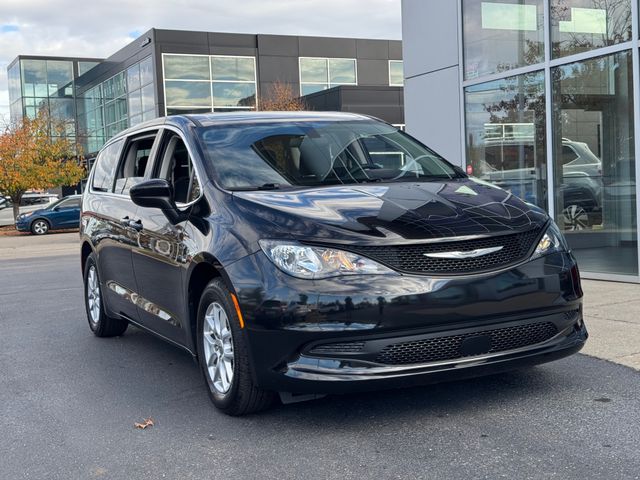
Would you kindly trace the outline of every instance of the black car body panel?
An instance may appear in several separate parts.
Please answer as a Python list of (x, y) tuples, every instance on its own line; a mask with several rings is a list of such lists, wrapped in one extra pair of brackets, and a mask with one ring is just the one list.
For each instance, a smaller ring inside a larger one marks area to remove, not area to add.
[[(498, 188), (463, 174), (447, 179), (290, 188), (262, 191), (231, 191), (221, 185), (214, 162), (208, 161), (196, 130), (202, 127), (239, 123), (249, 129), (256, 123), (285, 121), (373, 121), (365, 117), (343, 114), (231, 114), (173, 117), (152, 121), (120, 134), (117, 139), (134, 137), (141, 132), (181, 135), (198, 174), (200, 195), (181, 209), (180, 221), (173, 223), (159, 209), (136, 207), (127, 195), (106, 194), (89, 188), (84, 196), (81, 229), (84, 256), (95, 251), (109, 313), (127, 319), (196, 354), (195, 314), (198, 293), (213, 275), (219, 275), (238, 299), (256, 383), (266, 389), (298, 393), (338, 392), (358, 388), (378, 388), (478, 374), (547, 361), (574, 353), (584, 344), (587, 334), (582, 319), (582, 294), (576, 263), (570, 252), (562, 251), (531, 259), (531, 253), (551, 222), (545, 212)], [(487, 271), (480, 268), (464, 273), (419, 274), (392, 267), (393, 274), (341, 276), (312, 280), (296, 278), (277, 268), (259, 246), (260, 239), (290, 240), (304, 244), (332, 246), (347, 251), (377, 247), (419, 247), (447, 242), (481, 241), (510, 235), (529, 235), (522, 256)], [(409, 363), (388, 364), (383, 349), (421, 347)], [(455, 352), (429, 358), (423, 347), (444, 338), (455, 342)], [(152, 178), (161, 159), (150, 156), (144, 179)], [(506, 349), (490, 351), (504, 335), (516, 340), (501, 340)], [(524, 328), (532, 341), (524, 344), (517, 328)]]

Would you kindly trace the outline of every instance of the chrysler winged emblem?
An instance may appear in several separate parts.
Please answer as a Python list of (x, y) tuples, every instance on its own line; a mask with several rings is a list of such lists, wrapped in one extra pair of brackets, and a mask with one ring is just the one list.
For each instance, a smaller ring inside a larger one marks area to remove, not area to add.
[(502, 250), (504, 246), (497, 246), (495, 247), (483, 248), (467, 251), (455, 251), (432, 253), (425, 253), (424, 255), (431, 258), (460, 259), (473, 258), (482, 256)]

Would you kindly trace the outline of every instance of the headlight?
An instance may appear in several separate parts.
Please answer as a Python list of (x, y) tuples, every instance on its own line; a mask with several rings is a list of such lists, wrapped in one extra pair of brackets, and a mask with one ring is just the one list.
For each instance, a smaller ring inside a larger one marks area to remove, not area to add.
[(555, 223), (556, 222), (551, 221), (545, 233), (539, 242), (532, 256), (532, 260), (551, 253), (567, 251), (569, 250), (566, 240)]
[(379, 275), (396, 274), (394, 271), (368, 258), (349, 252), (324, 247), (306, 246), (293, 242), (266, 240), (260, 240), (259, 244), (266, 255), (280, 270), (295, 277), (305, 279), (317, 279), (345, 275), (375, 274)]
[(30, 212), (26, 213), (19, 214), (17, 218), (22, 219), (26, 218), (32, 215), (33, 213), (34, 212)]

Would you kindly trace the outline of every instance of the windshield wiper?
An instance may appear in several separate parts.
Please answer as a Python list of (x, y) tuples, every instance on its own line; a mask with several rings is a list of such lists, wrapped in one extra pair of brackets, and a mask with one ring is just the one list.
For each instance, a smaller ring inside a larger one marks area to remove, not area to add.
[(281, 184), (275, 183), (266, 183), (259, 186), (255, 186), (239, 187), (230, 188), (231, 191), (247, 191), (268, 190), (278, 190), (281, 188)]

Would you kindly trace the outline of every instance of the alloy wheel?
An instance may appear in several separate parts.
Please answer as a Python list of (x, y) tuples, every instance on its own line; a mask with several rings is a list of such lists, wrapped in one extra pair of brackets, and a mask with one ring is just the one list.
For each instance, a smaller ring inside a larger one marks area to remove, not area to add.
[(39, 220), (34, 223), (33, 228), (34, 233), (38, 234), (39, 235), (45, 234), (48, 230), (48, 224), (41, 220)]
[(233, 339), (228, 317), (222, 305), (217, 302), (213, 302), (208, 307), (205, 314), (203, 332), (204, 352), (208, 374), (217, 393), (222, 394), (226, 394), (231, 387), (234, 374), (234, 358)]
[(567, 207), (563, 210), (564, 224), (566, 230), (574, 231), (583, 230), (588, 228), (588, 215), (584, 208), (574, 204)]
[(95, 265), (91, 265), (88, 272), (86, 290), (90, 320), (94, 326), (97, 324), (100, 318), (101, 293), (96, 269)]

